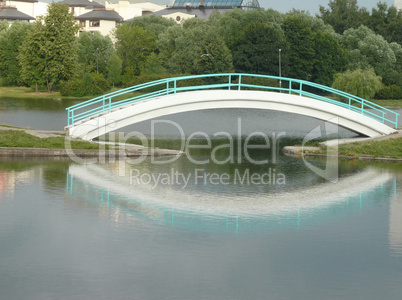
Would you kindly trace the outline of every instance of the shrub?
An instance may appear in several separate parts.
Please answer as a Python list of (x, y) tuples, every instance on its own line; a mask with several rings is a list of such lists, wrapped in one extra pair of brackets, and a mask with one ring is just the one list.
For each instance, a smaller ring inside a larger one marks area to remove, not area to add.
[(332, 87), (334, 88), (365, 99), (372, 99), (375, 95), (383, 86), (381, 77), (376, 75), (373, 69), (367, 69), (363, 70), (361, 69), (357, 69), (353, 71), (348, 70), (344, 73), (339, 73), (335, 75), (335, 80)]
[(398, 100), (402, 99), (402, 88), (396, 85), (389, 85), (391, 86), (386, 86), (384, 87), (375, 94), (375, 99), (388, 100)]
[(108, 81), (100, 74), (90, 73), (92, 74), (84, 74), (82, 78), (78, 78), (71, 80), (62, 83), (60, 87), (60, 92), (62, 96), (72, 96), (77, 97), (102, 95), (103, 94), (110, 89), (110, 85)]

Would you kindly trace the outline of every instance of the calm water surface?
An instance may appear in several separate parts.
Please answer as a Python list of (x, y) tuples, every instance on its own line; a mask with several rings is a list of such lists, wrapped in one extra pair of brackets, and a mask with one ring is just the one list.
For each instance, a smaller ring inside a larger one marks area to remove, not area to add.
[[(147, 159), (139, 163), (132, 161), (110, 161), (105, 163), (23, 160), (0, 160), (0, 299), (401, 299), (402, 292), (402, 164), (339, 161), (339, 180), (335, 183), (327, 181), (310, 170), (302, 159), (286, 157), (277, 152), (275, 160), (271, 152), (257, 150), (251, 153), (254, 159), (269, 159), (269, 163), (257, 166), (241, 156), (241, 162), (193, 164), (187, 156), (163, 164)], [(205, 111), (198, 114), (178, 115), (171, 117), (188, 131), (201, 130), (210, 133), (225, 131), (235, 134), (233, 128), (241, 116), (244, 134), (258, 130), (271, 133), (285, 132), (289, 139), (302, 136), (310, 129), (323, 124), (315, 120), (268, 112), (231, 110), (227, 111)], [(322, 169), (335, 161), (315, 159), (308, 162)], [(208, 151), (195, 151), (192, 158), (201, 160), (210, 158)], [(162, 127), (158, 133), (175, 136), (174, 131)], [(223, 151), (216, 155), (223, 160), (229, 152)], [(134, 128), (149, 128), (149, 122)], [(341, 130), (339, 135), (354, 135)], [(279, 145), (293, 142), (285, 139)], [(54, 114), (62, 114), (59, 108)]]

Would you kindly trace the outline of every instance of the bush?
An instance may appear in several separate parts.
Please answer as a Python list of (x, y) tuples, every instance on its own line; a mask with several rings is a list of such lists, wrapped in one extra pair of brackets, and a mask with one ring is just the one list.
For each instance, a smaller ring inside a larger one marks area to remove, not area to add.
[(402, 99), (402, 88), (396, 85), (389, 85), (391, 86), (386, 86), (384, 87), (375, 94), (375, 99), (388, 100), (398, 100)]
[[(260, 77), (256, 77), (242, 76), (241, 81), (242, 84), (252, 85), (261, 86), (275, 87), (279, 87), (279, 80), (275, 79)], [(243, 87), (242, 90), (259, 90), (266, 91), (266, 89), (258, 89), (250, 87)], [(232, 81), (232, 83), (237, 84), (239, 81), (238, 77), (236, 80)], [(282, 86), (283, 88), (285, 83), (282, 80)]]
[(362, 98), (368, 99), (372, 99), (378, 91), (382, 89), (383, 86), (381, 77), (376, 75), (373, 69), (357, 69), (353, 71), (348, 70), (344, 73), (338, 74), (335, 75), (335, 80), (332, 87), (334, 88)]
[(62, 83), (60, 87), (60, 92), (62, 96), (72, 96), (77, 97), (102, 95), (103, 94), (110, 89), (110, 85), (108, 81), (100, 74), (90, 73), (92, 74), (84, 74), (82, 78), (78, 78), (71, 80)]

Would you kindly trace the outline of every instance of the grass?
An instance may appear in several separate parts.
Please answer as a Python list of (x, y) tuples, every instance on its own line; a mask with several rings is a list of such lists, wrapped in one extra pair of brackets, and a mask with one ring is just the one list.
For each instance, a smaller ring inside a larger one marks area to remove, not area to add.
[(392, 138), (387, 140), (378, 141), (360, 142), (348, 144), (343, 144), (338, 146), (339, 155), (344, 156), (351, 156), (355, 157), (364, 156), (380, 157), (385, 158), (402, 158), (402, 138)]
[(385, 107), (402, 107), (402, 99), (400, 100), (369, 100), (372, 102)]
[[(42, 138), (36, 137), (27, 133), (23, 131), (15, 130), (2, 130), (0, 133), (0, 147), (19, 147), (38, 148), (42, 148), (65, 149), (65, 137), (56, 137)], [(99, 145), (97, 143), (93, 143), (85, 141), (71, 141), (71, 145), (72, 149), (99, 149)], [(108, 149), (108, 145), (106, 145), (106, 149)]]

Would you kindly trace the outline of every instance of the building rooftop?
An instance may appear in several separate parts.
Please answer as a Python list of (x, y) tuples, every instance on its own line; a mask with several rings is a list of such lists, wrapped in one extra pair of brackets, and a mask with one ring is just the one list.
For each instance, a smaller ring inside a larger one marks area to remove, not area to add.
[(90, 12), (77, 16), (75, 19), (80, 20), (107, 20), (120, 22), (124, 20), (123, 19), (116, 11), (112, 10), (101, 9), (97, 9)]
[(26, 14), (19, 11), (18, 11), (16, 7), (1, 7), (0, 10), (0, 20), (24, 20), (31, 21), (29, 20), (34, 20), (36, 19)]
[(246, 9), (259, 9), (260, 7), (258, 0), (175, 0), (172, 6), (174, 8), (189, 7), (196, 8), (200, 7), (209, 8), (231, 8), (236, 7)]
[(172, 7), (157, 11), (149, 15), (157, 15), (161, 16), (170, 15), (176, 13), (183, 13), (191, 15), (195, 15), (196, 18), (201, 18), (207, 20), (208, 20), (211, 14), (215, 11), (224, 12), (232, 9), (232, 7), (222, 8), (200, 8), (182, 7), (174, 8), (176, 7)]
[(84, 0), (65, 0), (60, 2), (60, 3), (65, 4), (71, 7), (81, 7), (96, 8), (96, 7), (100, 8), (104, 8), (105, 6), (94, 1)]

